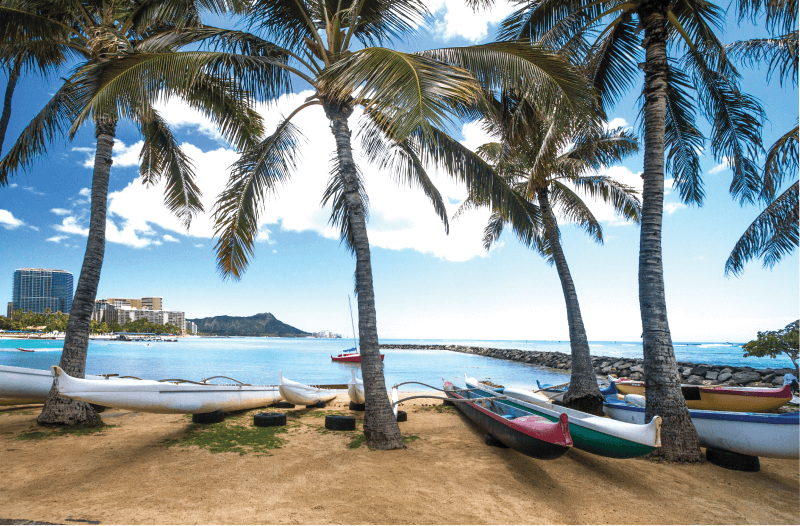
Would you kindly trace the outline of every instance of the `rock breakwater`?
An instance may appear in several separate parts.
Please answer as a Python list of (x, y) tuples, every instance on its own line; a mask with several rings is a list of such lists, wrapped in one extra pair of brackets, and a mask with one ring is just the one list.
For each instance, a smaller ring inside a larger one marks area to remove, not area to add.
[[(797, 374), (793, 368), (775, 369), (757, 369), (750, 367), (717, 365), (686, 362), (677, 362), (679, 372), (682, 378), (682, 383), (693, 385), (721, 385), (759, 387), (775, 387), (783, 384), (783, 375), (787, 373)], [(451, 351), (519, 362), (553, 369), (571, 371), (571, 356), (564, 353), (462, 346), (458, 345), (433, 345), (387, 344), (379, 347), (383, 349), (419, 349)], [(596, 356), (591, 356), (595, 374), (603, 377), (610, 375), (640, 380), (644, 378), (643, 359)]]

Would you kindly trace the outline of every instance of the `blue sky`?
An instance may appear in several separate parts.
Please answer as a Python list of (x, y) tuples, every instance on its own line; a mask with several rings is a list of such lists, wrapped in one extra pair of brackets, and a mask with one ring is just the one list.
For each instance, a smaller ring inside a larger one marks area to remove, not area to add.
[[(194, 162), (207, 213), (197, 218), (188, 233), (163, 208), (160, 188), (145, 188), (138, 179), (139, 137), (130, 123), (119, 124), (110, 184), (106, 255), (97, 297), (162, 296), (167, 309), (183, 310), (189, 318), (227, 314), (245, 316), (268, 311), (286, 323), (307, 331), (328, 330), (351, 334), (347, 296), (352, 293), (355, 262), (327, 224), (330, 211), (319, 206), (334, 145), (321, 110), (304, 111), (297, 122), (307, 139), (298, 173), (266, 207), (255, 256), (241, 282), (223, 281), (216, 271), (212, 222), (208, 214), (237, 155), (202, 117), (175, 101), (161, 108)], [(527, 339), (567, 340), (568, 334), (563, 296), (556, 271), (507, 232), (489, 254), (482, 250), (480, 241), (488, 212), (478, 210), (452, 222), (449, 237), (421, 192), (402, 189), (374, 167), (361, 165), (372, 204), (369, 228), (380, 338)], [(731, 172), (708, 153), (701, 158), (707, 195), (703, 208), (682, 206), (675, 191), (667, 191), (663, 243), (668, 314), (674, 341), (749, 341), (760, 330), (778, 329), (798, 317), (798, 257), (796, 251), (771, 270), (763, 270), (758, 262), (749, 263), (742, 277), (724, 278), (724, 263), (737, 239), (759, 212), (758, 206), (739, 207), (728, 195)], [(79, 276), (88, 228), (88, 192), (94, 148), (93, 129), (84, 127), (73, 142), (55, 141), (47, 156), (26, 173), (20, 171), (0, 193), (0, 299), (3, 305), (11, 299), (13, 270), (23, 267), (59, 268)], [(563, 245), (576, 286), (589, 340), (638, 340), (641, 332), (637, 289), (638, 227), (618, 221), (604, 206), (592, 207), (603, 223), (605, 244), (597, 245), (575, 227), (562, 225)], [(440, 0), (431, 5), (436, 17), (430, 29), (404, 48), (410, 50), (488, 42), (508, 8), (474, 14), (453, 0)], [(764, 72), (742, 68), (744, 89), (760, 98), (769, 119), (763, 132), (767, 146), (797, 122), (798, 90), (766, 84)], [(59, 75), (45, 80), (32, 76), (21, 79), (15, 92), (11, 122), (3, 153), (55, 90)], [(603, 171), (629, 184), (640, 184), (642, 159), (640, 154)], [(639, 85), (609, 115), (618, 125), (635, 126)], [(261, 109), (269, 127), (307, 96), (298, 85), (298, 93), (284, 97), (276, 107)], [(442, 174), (432, 174), (452, 213), (467, 193)], [(488, 141), (477, 123), (466, 123), (454, 133), (470, 148)], [(725, 42), (764, 35), (757, 26), (737, 26), (731, 16), (724, 38)]]

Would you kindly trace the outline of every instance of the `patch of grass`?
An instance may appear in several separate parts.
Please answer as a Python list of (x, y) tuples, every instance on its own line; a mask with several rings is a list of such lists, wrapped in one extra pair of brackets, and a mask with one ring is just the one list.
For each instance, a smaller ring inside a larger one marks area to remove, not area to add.
[(45, 431), (38, 430), (26, 432), (14, 437), (18, 440), (41, 440), (52, 439), (64, 436), (84, 436), (102, 432), (109, 428), (117, 427), (113, 425), (104, 425), (96, 427), (68, 426)]
[(455, 412), (456, 409), (455, 406), (451, 406), (442, 404), (435, 405), (422, 405), (418, 407), (418, 411), (434, 411), (440, 413), (448, 413)]
[(279, 435), (286, 434), (288, 428), (300, 426), (299, 423), (289, 422), (286, 426), (262, 427), (254, 427), (248, 417), (252, 417), (255, 413), (264, 411), (250, 411), (231, 414), (225, 421), (213, 424), (190, 424), (185, 435), (179, 439), (167, 440), (161, 444), (166, 447), (194, 445), (208, 450), (212, 453), (234, 452), (243, 455), (250, 453), (257, 453), (266, 454), (269, 450), (281, 448), (287, 440)]
[(403, 443), (407, 443), (412, 442), (416, 440), (420, 439), (420, 437), (412, 435), (407, 435), (409, 436), (403, 436), (402, 439)]
[(360, 447), (364, 444), (366, 439), (364, 433), (360, 433), (355, 436), (351, 442), (347, 444), (347, 449), (356, 449)]

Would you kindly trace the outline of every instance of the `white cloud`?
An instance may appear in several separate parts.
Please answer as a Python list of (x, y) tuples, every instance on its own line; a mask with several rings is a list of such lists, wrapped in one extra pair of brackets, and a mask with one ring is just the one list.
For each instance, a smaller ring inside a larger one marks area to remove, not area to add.
[(679, 210), (687, 208), (685, 204), (678, 202), (672, 203), (664, 203), (664, 211), (670, 215)]
[(179, 243), (180, 241), (174, 237), (168, 234), (166, 234), (163, 236), (163, 240), (169, 242)]
[(205, 246), (201, 243), (199, 244), (194, 244), (194, 247), (199, 248), (201, 248)]
[(23, 187), (23, 189), (33, 194), (38, 196), (42, 196), (46, 194), (35, 189), (35, 187), (29, 186), (25, 186), (27, 187)]
[(68, 238), (68, 236), (52, 236), (54, 237), (47, 238), (46, 241), (55, 243), (59, 243), (63, 240)]
[(84, 236), (88, 236), (89, 228), (82, 228), (78, 222), (78, 219), (74, 216), (66, 216), (62, 221), (61, 225), (53, 225), (54, 229), (60, 232), (68, 234), (74, 234)]
[(179, 100), (173, 99), (166, 102), (156, 104), (155, 108), (174, 130), (182, 128), (191, 128), (215, 140), (224, 141), (224, 140), (217, 127), (213, 124), (212, 120), (205, 115), (192, 108), (186, 102)]
[(106, 226), (106, 241), (127, 245), (134, 248), (142, 248), (151, 245), (162, 245), (161, 241), (150, 239), (146, 237), (140, 237), (139, 234), (147, 235), (151, 235), (155, 233), (146, 223), (135, 221), (122, 221), (122, 228), (117, 227), (116, 223), (110, 219), (107, 219)]
[(606, 124), (606, 128), (609, 129), (624, 128), (628, 128), (629, 126), (628, 122), (624, 118), (618, 117), (613, 119)]
[(91, 196), (91, 192), (89, 188), (83, 188), (79, 191), (79, 195), (85, 197), (89, 197)]
[[(144, 141), (139, 141), (130, 146), (128, 146), (119, 139), (115, 139), (112, 153), (113, 165), (116, 167), (124, 167), (139, 166), (139, 161), (138, 157)], [(96, 148), (75, 147), (71, 151), (85, 153), (86, 157), (82, 164), (86, 168), (92, 169), (94, 167)]]
[(711, 169), (710, 169), (708, 173), (714, 175), (712, 174), (717, 174), (726, 170), (730, 168), (728, 164), (725, 160), (719, 164)]
[(6, 210), (0, 209), (0, 226), (8, 230), (15, 229), (26, 224), (20, 219), (15, 218), (11, 212)]
[(500, 1), (490, 9), (475, 12), (461, 0), (428, 0), (426, 4), (436, 19), (434, 30), (443, 40), (448, 40), (456, 36), (462, 37), (472, 42), (477, 42), (487, 37), (489, 24), (497, 24), (514, 11), (514, 7), (511, 3)]
[(54, 208), (50, 210), (54, 214), (62, 216), (69, 215), (72, 213), (70, 210), (61, 208)]
[(8, 185), (10, 189), (11, 188), (17, 188), (18, 186), (18, 184), (16, 183), (12, 183)]

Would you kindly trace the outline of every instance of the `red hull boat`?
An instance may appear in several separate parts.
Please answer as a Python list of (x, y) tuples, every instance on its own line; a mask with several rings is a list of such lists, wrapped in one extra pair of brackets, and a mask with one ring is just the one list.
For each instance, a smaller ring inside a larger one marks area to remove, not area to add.
[[(331, 357), (332, 360), (338, 362), (361, 363), (361, 355), (359, 352), (350, 350), (351, 351), (346, 351), (336, 357), (332, 356)], [(384, 361), (384, 356), (385, 355), (381, 354), (381, 360)]]

